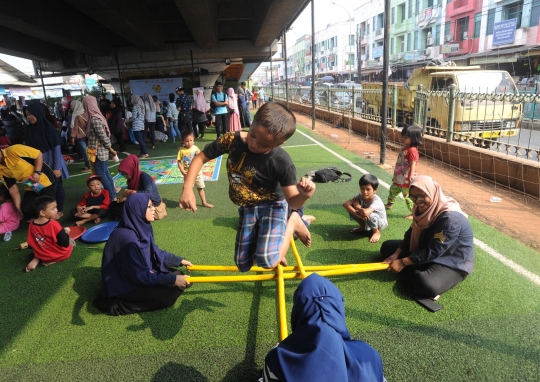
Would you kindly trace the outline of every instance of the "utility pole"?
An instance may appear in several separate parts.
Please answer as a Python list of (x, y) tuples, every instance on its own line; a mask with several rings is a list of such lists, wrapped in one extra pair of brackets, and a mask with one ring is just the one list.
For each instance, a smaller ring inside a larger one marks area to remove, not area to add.
[(389, 10), (391, 9), (390, 0), (385, 0), (384, 3), (386, 12), (384, 12), (384, 24), (383, 67), (382, 103), (381, 124), (381, 134), (380, 139), (381, 143), (380, 150), (380, 164), (385, 164), (386, 146), (387, 124), (388, 96), (388, 80), (389, 52), (390, 30), (390, 14)]
[(361, 56), (361, 44), (362, 34), (361, 25), (359, 22), (357, 29), (357, 61), (358, 83), (362, 84), (361, 83), (361, 69), (362, 65)]
[(311, 24), (312, 33), (311, 40), (311, 58), (312, 80), (312, 87), (311, 91), (312, 105), (312, 130), (315, 130), (315, 121), (316, 117), (315, 110), (315, 57), (314, 59), (315, 53), (315, 29), (314, 4), (314, 0), (311, 0), (311, 17), (312, 15)]

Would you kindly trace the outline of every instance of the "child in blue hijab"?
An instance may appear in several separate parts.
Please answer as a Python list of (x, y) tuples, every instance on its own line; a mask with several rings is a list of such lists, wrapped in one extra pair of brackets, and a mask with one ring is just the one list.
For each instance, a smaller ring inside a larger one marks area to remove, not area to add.
[(102, 260), (102, 286), (101, 295), (94, 301), (94, 305), (103, 312), (110, 315), (122, 315), (166, 308), (174, 304), (180, 295), (189, 285), (188, 278), (178, 271), (171, 271), (170, 267), (192, 266), (192, 263), (180, 257), (160, 249), (154, 241), (154, 234), (151, 224), (154, 219), (154, 212), (155, 208), (148, 193), (135, 193), (128, 197), (124, 205), (119, 225), (112, 233), (104, 248)]
[(316, 274), (312, 274), (302, 281), (295, 292), (293, 309), (291, 315), (292, 334), (267, 354), (263, 374), (264, 382), (275, 381), (306, 381), (315, 382), (320, 381), (361, 382), (365, 381), (384, 382), (383, 368), (380, 356), (370, 345), (358, 340), (352, 340), (346, 326), (344, 301), (341, 293), (335, 285), (325, 278)]

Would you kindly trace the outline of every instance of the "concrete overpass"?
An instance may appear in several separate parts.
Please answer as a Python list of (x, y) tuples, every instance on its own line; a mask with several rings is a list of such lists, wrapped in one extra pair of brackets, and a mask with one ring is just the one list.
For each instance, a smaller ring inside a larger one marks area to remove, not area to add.
[(196, 72), (221, 73), (227, 66), (224, 60), (229, 59), (233, 64), (242, 64), (244, 69), (239, 82), (249, 77), (261, 62), (269, 58), (270, 46), (274, 46), (283, 28), (289, 26), (309, 2), (309, 0), (155, 0), (151, 1), (103, 0), (49, 0), (26, 2), (12, 2), (0, 10), (0, 52), (34, 60), (34, 66), (57, 75), (83, 74), (92, 71), (111, 81), (118, 82), (118, 63), (125, 81), (130, 79), (178, 75), (191, 71), (191, 55)]

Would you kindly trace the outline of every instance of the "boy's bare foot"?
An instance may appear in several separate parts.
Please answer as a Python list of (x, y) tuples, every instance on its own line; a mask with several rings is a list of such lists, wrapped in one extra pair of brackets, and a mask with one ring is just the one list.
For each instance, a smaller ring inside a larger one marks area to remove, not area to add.
[(115, 187), (115, 191), (117, 194), (121, 192), (120, 191), (122, 190), (122, 187)]
[(63, 216), (63, 212), (57, 212), (56, 216), (55, 216), (54, 220), (58, 220), (59, 219)]
[(95, 224), (99, 224), (101, 222), (101, 218), (96, 218), (94, 221)]
[(369, 241), (371, 243), (375, 243), (379, 241), (381, 236), (380, 232), (378, 231), (377, 231), (373, 233)]
[(316, 217), (312, 215), (303, 215), (302, 219), (310, 225), (314, 222), (316, 221)]
[(37, 257), (34, 257), (28, 264), (25, 269), (26, 272), (28, 273), (32, 271), (36, 268), (40, 261)]
[(143, 154), (139, 156), (140, 159), (144, 159), (148, 157), (150, 155), (148, 154)]
[(411, 220), (413, 219), (413, 215), (411, 214), (404, 216), (404, 219)]
[(47, 266), (57, 263), (56, 261), (50, 261), (48, 262), (43, 262), (41, 263), (45, 266)]
[(350, 233), (355, 234), (361, 234), (366, 232), (364, 227), (355, 227), (350, 230)]
[(288, 263), (285, 257), (280, 261), (280, 265), (284, 266), (284, 267), (288, 266)]
[(206, 203), (203, 203), (202, 206), (208, 208), (214, 208), (214, 205)]
[(76, 222), (75, 221), (75, 225), (80, 226), (84, 225), (86, 222), (85, 220), (80, 220)]
[(292, 213), (290, 219), (295, 219), (294, 225), (295, 223), (295, 229), (294, 233), (296, 234), (298, 238), (305, 246), (309, 248), (311, 245), (311, 236), (310, 232), (300, 217), (297, 213)]
[(388, 203), (386, 204), (385, 205), (385, 209), (390, 210), (393, 208), (393, 204), (392, 203)]

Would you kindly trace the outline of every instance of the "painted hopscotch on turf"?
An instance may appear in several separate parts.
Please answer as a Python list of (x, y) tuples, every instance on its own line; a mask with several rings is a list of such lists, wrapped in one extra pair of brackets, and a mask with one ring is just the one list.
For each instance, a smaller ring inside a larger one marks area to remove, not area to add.
[[(177, 161), (174, 157), (174, 159), (164, 159), (158, 160), (140, 161), (140, 170), (150, 175), (157, 185), (164, 184), (175, 184), (184, 182), (184, 178), (178, 168)], [(205, 181), (217, 181), (218, 179), (222, 158), (221, 156), (206, 163), (205, 163), (202, 169), (203, 176)], [(113, 178), (116, 187), (127, 187), (126, 179), (121, 174), (116, 174)]]

